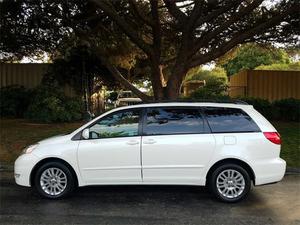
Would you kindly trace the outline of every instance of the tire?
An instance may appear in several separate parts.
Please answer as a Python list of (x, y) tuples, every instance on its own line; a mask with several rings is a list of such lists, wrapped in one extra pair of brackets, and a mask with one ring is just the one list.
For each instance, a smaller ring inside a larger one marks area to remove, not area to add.
[(63, 198), (67, 196), (72, 193), (76, 186), (74, 177), (72, 173), (69, 168), (62, 163), (58, 162), (48, 162), (43, 165), (39, 167), (35, 174), (34, 181), (34, 185), (38, 193), (43, 197), (50, 199), (56, 199)]
[[(237, 202), (247, 197), (248, 193), (250, 192), (251, 186), (251, 180), (249, 175), (247, 171), (242, 167), (238, 165), (234, 164), (224, 164), (217, 168), (213, 172), (209, 178), (209, 188), (216, 198), (224, 202), (231, 203)], [(218, 185), (217, 183), (218, 180)]]

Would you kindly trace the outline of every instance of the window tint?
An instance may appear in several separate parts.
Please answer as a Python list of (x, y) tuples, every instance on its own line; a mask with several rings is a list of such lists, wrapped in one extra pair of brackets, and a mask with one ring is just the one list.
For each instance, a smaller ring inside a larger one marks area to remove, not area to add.
[(232, 108), (220, 108), (208, 107), (204, 109), (204, 110), (206, 117), (211, 128), (212, 132), (222, 133), (223, 132), (256, 132), (260, 131), (259, 127), (257, 126), (250, 116), (240, 109)]
[(109, 115), (104, 118), (97, 121), (97, 123), (90, 127), (90, 139), (103, 138), (126, 137), (134, 136), (138, 135), (138, 128), (140, 112), (139, 110), (131, 110), (129, 111), (124, 111), (116, 113)]
[(186, 108), (149, 108), (147, 112), (146, 125), (143, 132), (147, 135), (153, 135), (174, 134), (200, 133), (205, 132), (204, 126), (204, 122), (198, 109)]

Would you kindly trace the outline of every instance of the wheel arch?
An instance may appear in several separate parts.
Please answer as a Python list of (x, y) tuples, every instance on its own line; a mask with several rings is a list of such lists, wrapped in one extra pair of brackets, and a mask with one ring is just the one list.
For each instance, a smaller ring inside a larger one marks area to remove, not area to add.
[(60, 158), (52, 157), (48, 157), (50, 158), (45, 158), (39, 161), (33, 168), (30, 174), (30, 185), (33, 186), (34, 186), (34, 178), (37, 171), (40, 167), (46, 163), (51, 162), (58, 162), (63, 164), (70, 169), (71, 172), (75, 180), (75, 185), (78, 186), (78, 177), (73, 167), (66, 161)]
[(228, 159), (223, 159), (216, 162), (212, 165), (206, 175), (206, 186), (208, 183), (208, 178), (212, 175), (213, 171), (219, 167), (220, 166), (226, 164), (235, 164), (240, 166), (244, 168), (248, 173), (254, 185), (255, 185), (255, 174), (253, 170), (249, 164), (242, 160), (234, 158), (226, 158)]

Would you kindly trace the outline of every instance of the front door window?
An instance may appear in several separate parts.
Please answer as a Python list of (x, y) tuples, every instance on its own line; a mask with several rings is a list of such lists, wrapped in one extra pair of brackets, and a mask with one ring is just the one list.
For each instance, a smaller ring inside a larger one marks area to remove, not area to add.
[(119, 113), (114, 113), (103, 118), (98, 121), (92, 126), (90, 128), (90, 139), (106, 138), (127, 137), (137, 136), (138, 134), (138, 129), (140, 113), (139, 110), (125, 110), (127, 111), (117, 112)]

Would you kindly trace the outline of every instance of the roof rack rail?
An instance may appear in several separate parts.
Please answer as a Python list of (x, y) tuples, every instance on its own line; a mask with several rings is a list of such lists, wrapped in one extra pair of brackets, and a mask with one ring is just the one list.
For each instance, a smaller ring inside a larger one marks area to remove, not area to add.
[(216, 99), (183, 99), (176, 99), (174, 100), (160, 100), (154, 101), (140, 102), (143, 103), (165, 103), (180, 102), (185, 103), (185, 102), (189, 103), (189, 102), (193, 103), (200, 102), (204, 102), (221, 103), (226, 103), (239, 104), (248, 105), (248, 103), (244, 101), (237, 99), (232, 100), (230, 99), (222, 99), (224, 100)]
[(236, 101), (235, 99), (235, 103), (237, 104), (250, 105), (248, 103), (242, 100), (237, 99)]

